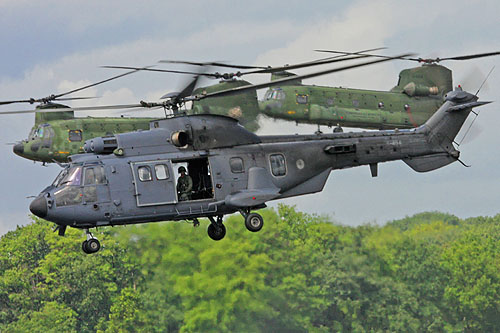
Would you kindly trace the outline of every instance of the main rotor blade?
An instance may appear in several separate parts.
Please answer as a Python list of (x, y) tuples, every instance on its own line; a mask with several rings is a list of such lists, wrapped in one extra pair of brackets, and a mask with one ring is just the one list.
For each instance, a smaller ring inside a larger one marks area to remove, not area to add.
[(51, 108), (41, 109), (24, 110), (12, 111), (0, 112), (0, 115), (20, 114), (35, 113), (39, 113), (37, 112), (44, 113), (60, 112), (73, 111), (100, 111), (120, 109), (134, 109), (132, 108), (144, 109), (144, 106), (141, 104), (127, 104), (125, 105), (121, 105), (99, 106), (84, 107), (66, 108), (57, 108), (49, 109)]
[(184, 74), (196, 75), (200, 75), (218, 78), (217, 74), (207, 73), (201, 73), (186, 71), (168, 70), (160, 69), (142, 68), (126, 66), (101, 66), (102, 68), (121, 69), (130, 69), (140, 71), (163, 72), (169, 73)]
[(325, 70), (308, 74), (289, 77), (265, 83), (253, 85), (249, 85), (226, 90), (195, 96), (188, 100), (200, 100), (209, 97), (216, 97), (229, 95), (236, 94), (251, 90), (255, 90), (283, 84), (292, 81), (301, 80), (324, 75), (356, 68), (370, 65), (407, 57), (414, 54), (404, 54), (398, 56), (392, 57), (388, 57), (384, 59), (376, 60), (332, 69)]
[[(370, 52), (387, 49), (387, 47), (380, 47), (378, 48), (368, 49), (350, 53), (348, 52), (342, 52), (345, 53), (349, 53), (347, 54), (339, 54), (339, 55), (326, 58), (324, 58), (312, 61), (311, 62), (321, 61), (331, 59), (341, 58), (346, 56), (349, 55), (365, 55), (365, 53)], [(318, 51), (320, 50), (316, 50), (314, 51)]]
[[(116, 76), (94, 83), (69, 91), (59, 94), (53, 94), (46, 97), (40, 98), (35, 99), (35, 98), (26, 99), (22, 100), (0, 101), (0, 105), (4, 105), (18, 103), (31, 103), (29, 104), (38, 103), (47, 103), (51, 101), (58, 100), (71, 100), (69, 99), (60, 99), (60, 97), (73, 93), (104, 83), (111, 81), (116, 79), (136, 72), (147, 68), (154, 67), (152, 66), (147, 66), (142, 68), (138, 68), (133, 70)], [(88, 99), (93, 97), (76, 97), (70, 99)]]
[(452, 57), (443, 58), (439, 58), (438, 57), (439, 61), (448, 60), (467, 60), (476, 58), (487, 57), (491, 56), (500, 55), (500, 51), (496, 51), (498, 52), (493, 52), (477, 54), (468, 55)]
[[(185, 71), (170, 70), (156, 69), (143, 69), (135, 67), (123, 66), (101, 66), (105, 68), (126, 69), (141, 70), (157, 72), (162, 72), (184, 74), (199, 75), (216, 78), (217, 79), (221, 78), (228, 79), (235, 76), (240, 77), (244, 75), (255, 74), (266, 74), (295, 69), (321, 65), (328, 64), (336, 62), (341, 62), (361, 58), (370, 57), (371, 55), (360, 54), (362, 55), (351, 56), (353, 57), (331, 58), (296, 64), (277, 67), (256, 67), (257, 69), (252, 71), (232, 73), (200, 73)], [(383, 57), (386, 58), (391, 58), (389, 57)], [(205, 64), (210, 64), (208, 63), (202, 63)]]
[(265, 69), (269, 67), (258, 66), (242, 65), (235, 65), (218, 62), (194, 62), (188, 61), (168, 60), (160, 60), (159, 63), (185, 64), (200, 66), (212, 66), (229, 68), (248, 69)]
[[(130, 71), (110, 78), (91, 84), (60, 94), (55, 95), (55, 98), (57, 98), (76, 92), (95, 86), (117, 79), (136, 72), (140, 70), (139, 69), (135, 69)], [(143, 69), (152, 67), (154, 66), (147, 66), (140, 68)]]
[[(392, 58), (389, 56), (387, 56), (375, 54), (369, 54), (365, 52), (370, 52), (368, 51), (352, 52), (348, 52), (331, 50), (315, 49), (314, 51), (318, 52), (327, 53), (339, 54), (344, 56), (351, 55), (361, 55), (375, 57), (387, 59), (388, 58)], [(407, 59), (405, 58), (400, 58), (403, 59)]]

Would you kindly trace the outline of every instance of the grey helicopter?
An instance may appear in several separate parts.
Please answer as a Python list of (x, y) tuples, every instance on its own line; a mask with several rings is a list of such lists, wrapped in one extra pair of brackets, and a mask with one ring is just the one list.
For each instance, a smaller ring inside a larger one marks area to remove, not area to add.
[[(262, 216), (254, 211), (265, 207), (268, 201), (321, 192), (332, 170), (368, 165), (373, 178), (378, 175), (378, 163), (397, 160), (402, 160), (416, 172), (428, 172), (458, 161), (465, 165), (459, 158), (459, 152), (454, 145), (454, 140), (473, 108), (489, 103), (479, 101), (477, 96), (457, 88), (444, 96), (444, 103), (428, 121), (415, 129), (324, 134), (259, 136), (245, 129), (235, 119), (218, 115), (186, 115), (178, 113), (167, 118), (151, 121), (149, 130), (95, 138), (84, 143), (86, 153), (70, 156), (70, 160), (52, 184), (43, 190), (30, 204), (30, 210), (34, 215), (56, 223), (59, 235), (64, 236), (67, 226), (86, 230), (86, 239), (82, 244), (83, 251), (88, 254), (100, 251), (100, 242), (89, 230), (96, 227), (121, 225), (160, 221), (191, 220), (195, 226), (200, 218), (209, 218), (208, 235), (213, 240), (222, 240), (226, 233), (222, 216), (239, 212), (244, 218), (246, 228), (252, 232), (260, 231), (265, 223)], [(190, 100), (197, 100), (214, 95), (221, 95), (280, 84), (298, 77), (292, 77), (257, 85), (241, 87), (199, 96), (187, 96), (194, 86), (162, 104), (143, 102), (135, 106), (153, 107), (160, 105), (177, 110), (180, 103)], [(394, 57), (298, 76), (302, 79), (399, 58)]]

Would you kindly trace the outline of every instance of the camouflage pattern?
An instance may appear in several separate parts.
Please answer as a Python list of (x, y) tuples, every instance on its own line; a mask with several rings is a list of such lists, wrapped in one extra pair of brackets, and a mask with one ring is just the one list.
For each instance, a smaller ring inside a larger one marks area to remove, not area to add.
[(412, 128), (422, 124), (443, 104), (443, 96), (452, 89), (452, 78), (451, 71), (443, 66), (432, 64), (428, 64), (415, 68), (403, 70), (400, 74), (398, 83), (390, 92), (344, 88), (303, 85), (299, 82), (295, 85), (288, 85), (268, 90), (263, 101), (259, 103), (262, 112), (271, 117), (306, 123), (333, 126), (337, 125), (375, 129)]

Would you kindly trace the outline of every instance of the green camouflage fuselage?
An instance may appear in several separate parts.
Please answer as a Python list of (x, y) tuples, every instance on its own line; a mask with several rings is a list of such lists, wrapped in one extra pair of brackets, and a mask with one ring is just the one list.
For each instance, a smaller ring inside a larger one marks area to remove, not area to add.
[[(416, 127), (424, 123), (443, 103), (442, 96), (411, 97), (403, 93), (353, 89), (312, 86), (286, 86), (281, 88), (271, 90), (266, 95), (267, 99), (259, 103), (263, 113), (274, 118), (279, 118), (304, 123), (333, 126), (337, 125), (375, 129), (406, 128)], [(272, 94), (277, 95), (277, 98), (273, 98)]]
[[(443, 96), (452, 89), (452, 76), (450, 70), (440, 65), (430, 64), (401, 71), (397, 86), (389, 91), (380, 91), (306, 85), (302, 85), (300, 81), (292, 85), (287, 85), (268, 90), (263, 101), (258, 102), (262, 112), (271, 117), (278, 118), (304, 123), (333, 126), (337, 125), (375, 129), (409, 128), (418, 126), (424, 123), (443, 103)], [(277, 79), (283, 76), (290, 76), (290, 73), (277, 73), (272, 79)]]
[(132, 131), (149, 129), (149, 124), (150, 118), (100, 118), (88, 117), (86, 118), (78, 118), (54, 120), (35, 124), (27, 140), (17, 144), (14, 148), (14, 152), (22, 157), (36, 161), (45, 162), (66, 162), (68, 156), (83, 152), (83, 145), (86, 140), (99, 136), (103, 136)]

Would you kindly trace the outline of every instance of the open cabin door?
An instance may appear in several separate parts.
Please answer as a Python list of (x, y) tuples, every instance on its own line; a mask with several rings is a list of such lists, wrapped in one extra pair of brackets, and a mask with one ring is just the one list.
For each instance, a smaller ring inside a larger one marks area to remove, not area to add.
[(170, 204), (177, 202), (175, 179), (170, 160), (156, 160), (154, 161), (146, 161), (131, 163), (131, 166), (134, 179), (135, 193), (137, 203), (137, 207)]

